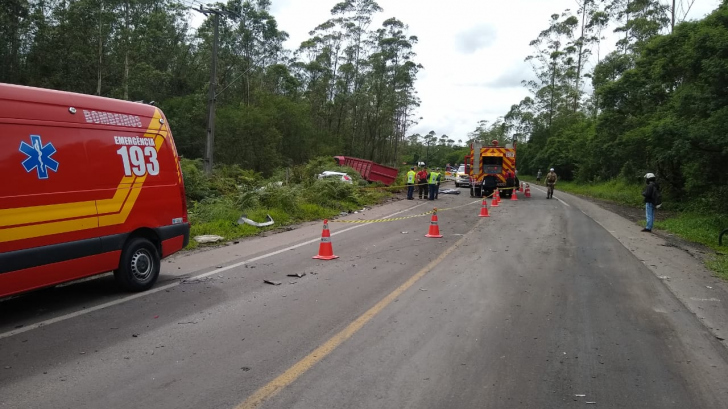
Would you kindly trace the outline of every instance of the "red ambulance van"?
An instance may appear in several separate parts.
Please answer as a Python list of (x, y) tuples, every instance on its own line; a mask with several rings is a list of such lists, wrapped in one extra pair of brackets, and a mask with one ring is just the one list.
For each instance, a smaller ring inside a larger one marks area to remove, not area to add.
[(158, 108), (144, 104), (58, 91), (0, 84), (0, 297), (112, 271), (118, 283), (127, 290), (142, 291), (151, 288), (160, 272), (160, 259), (184, 248), (190, 239), (184, 186), (178, 156), (166, 118)]

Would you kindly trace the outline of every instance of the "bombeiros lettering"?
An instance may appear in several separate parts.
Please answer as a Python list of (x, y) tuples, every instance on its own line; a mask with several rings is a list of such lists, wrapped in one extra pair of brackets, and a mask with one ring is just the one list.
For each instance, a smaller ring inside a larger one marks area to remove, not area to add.
[(84, 117), (87, 123), (133, 127), (137, 127), (141, 128), (142, 126), (141, 118), (139, 116), (95, 111), (83, 110)]

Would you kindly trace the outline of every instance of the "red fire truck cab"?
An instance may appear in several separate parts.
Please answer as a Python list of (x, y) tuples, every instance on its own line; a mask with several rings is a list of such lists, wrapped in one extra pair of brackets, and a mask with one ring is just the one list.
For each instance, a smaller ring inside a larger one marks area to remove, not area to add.
[(190, 238), (184, 187), (178, 156), (165, 116), (154, 106), (72, 93), (0, 84), (0, 233), (0, 297), (11, 295), (111, 271), (123, 288), (133, 291), (146, 290), (154, 284), (160, 272), (160, 259), (184, 248)]

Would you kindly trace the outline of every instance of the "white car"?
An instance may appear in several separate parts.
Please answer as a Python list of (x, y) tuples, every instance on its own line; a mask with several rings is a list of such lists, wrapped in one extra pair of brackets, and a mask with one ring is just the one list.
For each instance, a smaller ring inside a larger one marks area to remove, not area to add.
[(347, 174), (342, 172), (328, 171), (324, 171), (316, 177), (319, 179), (337, 179), (345, 183), (352, 184), (353, 182), (352, 178)]
[(455, 183), (456, 187), (459, 187), (470, 186), (470, 176), (466, 173), (465, 172), (465, 165), (460, 165), (460, 166), (457, 171), (455, 178)]

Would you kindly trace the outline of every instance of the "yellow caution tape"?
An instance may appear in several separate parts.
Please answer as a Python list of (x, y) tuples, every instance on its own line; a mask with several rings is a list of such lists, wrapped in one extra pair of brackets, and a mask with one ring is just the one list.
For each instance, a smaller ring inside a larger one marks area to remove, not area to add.
[[(397, 186), (383, 186), (365, 187), (361, 187), (359, 188), (365, 190), (374, 189), (395, 189), (406, 188), (410, 186), (411, 185), (399, 185)], [(418, 187), (422, 185), (427, 186), (429, 186), (429, 184), (414, 184), (413, 187)]]

